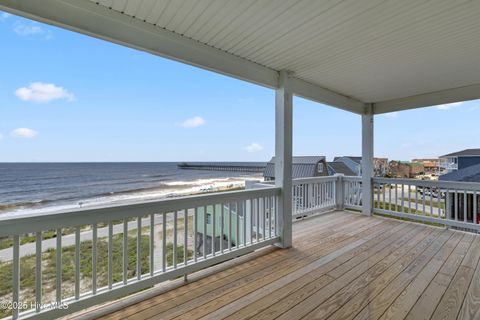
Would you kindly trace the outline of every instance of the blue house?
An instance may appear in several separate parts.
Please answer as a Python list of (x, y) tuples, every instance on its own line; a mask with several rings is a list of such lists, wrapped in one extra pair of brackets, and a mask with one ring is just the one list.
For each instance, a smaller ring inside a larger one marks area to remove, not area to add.
[[(447, 172), (439, 177), (439, 180), (444, 181), (471, 182), (475, 182), (480, 183), (480, 149), (467, 149), (465, 150), (445, 155), (440, 157), (440, 168)], [(480, 197), (478, 194), (471, 192), (457, 194), (452, 192), (447, 194), (447, 203), (450, 205), (451, 219), (454, 219), (454, 212), (458, 213), (458, 219), (463, 220), (464, 218), (464, 213), (466, 213), (466, 220), (470, 222), (479, 223), (480, 221)]]
[(480, 164), (480, 149), (467, 149), (452, 153), (439, 157), (439, 164), (440, 168), (443, 172), (448, 173), (459, 170), (461, 170), (474, 165)]

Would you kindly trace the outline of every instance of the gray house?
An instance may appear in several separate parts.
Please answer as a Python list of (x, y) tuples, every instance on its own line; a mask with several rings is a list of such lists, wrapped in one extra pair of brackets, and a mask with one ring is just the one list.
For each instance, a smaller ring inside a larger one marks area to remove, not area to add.
[(348, 167), (345, 163), (338, 161), (335, 161), (331, 162), (327, 162), (327, 164), (329, 175), (342, 174), (345, 176), (355, 176), (356, 174), (355, 172)]
[[(302, 178), (321, 176), (327, 176), (329, 175), (326, 161), (324, 156), (294, 156), (292, 159), (292, 173), (293, 179)], [(273, 158), (268, 162), (264, 171), (264, 177), (265, 181), (271, 181), (275, 180), (275, 157), (271, 157)]]
[(350, 156), (340, 156), (334, 158), (334, 162), (340, 162), (344, 164), (346, 166), (353, 172), (355, 176), (360, 176), (361, 174), (361, 163), (362, 157)]
[[(471, 182), (475, 182), (480, 183), (480, 149), (467, 149), (465, 150), (445, 155), (440, 157), (440, 168), (447, 172), (439, 177), (439, 180), (444, 181)], [(471, 192), (455, 194), (451, 192), (446, 195), (448, 198), (447, 202), (450, 206), (451, 218), (454, 219), (454, 212), (458, 213), (458, 219), (463, 220), (464, 218), (464, 214), (466, 211), (466, 220), (470, 222), (480, 223), (479, 219), (480, 215), (480, 197), (478, 194)], [(457, 206), (457, 210), (455, 210), (455, 205)]]
[(480, 163), (478, 164), (472, 165), (464, 168), (452, 171), (449, 172), (440, 176), (439, 175), (439, 180), (443, 181), (447, 181), (470, 182), (480, 182)]
[(447, 173), (453, 172), (454, 171), (461, 170), (474, 165), (480, 164), (480, 149), (467, 149), (452, 153), (439, 157), (439, 165), (441, 170)]
[[(343, 163), (353, 172), (355, 176), (361, 176), (362, 172), (362, 157), (356, 156), (338, 156), (334, 158), (334, 163), (339, 162)], [(382, 158), (374, 157), (373, 162), (374, 171), (374, 175), (378, 177), (384, 177), (388, 170), (388, 158)]]
[[(455, 219), (455, 212), (457, 213), (459, 220), (464, 220), (464, 213), (466, 213), (466, 221), (476, 223), (480, 223), (480, 196), (478, 193), (469, 191), (464, 193), (463, 192), (457, 193), (454, 191), (450, 190), (450, 192), (446, 192), (446, 202), (450, 209), (451, 219)], [(444, 181), (473, 182), (480, 183), (480, 164), (470, 166), (462, 169), (450, 172), (439, 177), (439, 180)], [(457, 206), (456, 211), (455, 206)]]

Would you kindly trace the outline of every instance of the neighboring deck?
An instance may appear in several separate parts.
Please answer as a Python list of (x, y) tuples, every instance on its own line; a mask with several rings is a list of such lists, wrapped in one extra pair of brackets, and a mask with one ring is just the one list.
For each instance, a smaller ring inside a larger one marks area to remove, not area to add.
[(355, 213), (336, 212), (294, 223), (294, 248), (286, 250), (272, 250), (266, 249), (268, 253), (172, 290), (105, 316), (109, 319), (217, 319), (270, 319), (274, 318), (287, 319), (425, 319), (480, 319), (480, 313), (480, 236), (471, 234), (389, 219), (362, 216)]

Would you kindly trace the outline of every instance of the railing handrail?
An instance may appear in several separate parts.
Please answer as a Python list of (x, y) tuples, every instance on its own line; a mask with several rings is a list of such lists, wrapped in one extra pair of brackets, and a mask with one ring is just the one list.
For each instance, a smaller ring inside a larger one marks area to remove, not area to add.
[(342, 176), (343, 180), (348, 181), (362, 181), (362, 177), (360, 176), (343, 176), (343, 178)]
[(403, 218), (432, 223), (469, 230), (480, 231), (478, 204), (478, 196), (480, 193), (480, 183), (445, 181), (434, 181), (411, 179), (374, 178), (372, 186), (375, 192), (374, 207), (373, 212)]
[(258, 187), (258, 189), (272, 188), (272, 185), (274, 185), (274, 183), (260, 182), (254, 184), (255, 187)]
[(133, 217), (144, 216), (151, 214), (170, 212), (177, 210), (199, 207), (216, 203), (225, 203), (246, 200), (253, 198), (279, 195), (281, 188), (277, 187), (266, 188), (247, 190), (223, 192), (218, 193), (197, 195), (129, 204), (104, 206), (93, 208), (81, 208), (73, 210), (67, 210), (55, 212), (47, 214), (37, 215), (32, 214), (0, 218), (0, 237), (66, 227), (72, 227), (84, 224), (90, 224)]
[(420, 186), (425, 187), (432, 187), (450, 189), (467, 189), (473, 191), (480, 191), (480, 183), (470, 182), (441, 181), (426, 180), (412, 179), (390, 178), (373, 178), (373, 183), (399, 184)]
[(308, 183), (321, 182), (325, 182), (334, 181), (338, 180), (338, 176), (320, 176), (316, 177), (302, 178), (293, 179), (292, 182), (293, 185), (304, 184)]
[[(11, 258), (2, 260), (11, 264), (12, 272), (11, 279), (12, 289), (11, 297), (1, 296), (12, 301), (12, 318), (55, 318), (150, 287), (158, 283), (188, 274), (282, 241), (278, 205), (282, 188), (269, 186), (268, 188), (205, 194), (124, 205), (115, 205), (97, 208), (85, 208), (36, 216), (24, 216), (4, 218), (0, 222), (0, 237), (9, 237)], [(51, 309), (41, 307), (43, 301), (48, 303), (51, 299), (41, 287), (48, 283), (48, 293), (51, 293), (55, 281), (56, 303), (68, 303), (68, 309)], [(62, 287), (64, 264), (73, 267), (72, 286)], [(22, 264), (34, 258), (35, 273), (20, 274)], [(33, 301), (37, 304), (28, 311), (21, 307), (21, 298)], [(49, 252), (55, 260), (55, 264), (42, 258), (43, 253), (52, 248), (56, 251)], [(34, 235), (34, 242), (21, 243), (25, 234)], [(35, 279), (32, 285), (22, 286), (22, 279)], [(52, 237), (43, 237), (52, 230), (56, 239), (52, 242)], [(82, 267), (89, 264), (90, 273), (83, 273)], [(32, 297), (21, 294), (21, 289), (31, 293)], [(122, 263), (123, 270), (117, 270), (114, 265)], [(63, 248), (68, 248), (68, 259), (63, 259), (66, 253)], [(43, 269), (48, 271), (48, 277), (43, 277)], [(114, 262), (114, 255), (123, 259)], [(82, 259), (86, 253), (91, 259)], [(114, 249), (115, 243), (122, 247)]]

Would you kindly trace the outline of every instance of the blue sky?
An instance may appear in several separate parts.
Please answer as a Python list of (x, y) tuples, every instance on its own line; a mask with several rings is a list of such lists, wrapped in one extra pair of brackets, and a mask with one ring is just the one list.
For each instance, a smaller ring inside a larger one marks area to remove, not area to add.
[[(0, 77), (0, 161), (214, 161), (267, 161), (274, 152), (274, 92), (268, 89), (138, 51), (0, 12), (0, 40), (3, 45), (0, 51), (1, 70)], [(480, 127), (480, 100), (451, 105), (419, 109), (375, 117), (375, 155), (384, 157), (406, 160), (422, 157), (434, 157), (461, 149), (479, 147)], [(359, 155), (361, 150), (360, 116), (295, 97), (294, 102), (294, 155), (326, 155), (329, 160), (336, 155)]]

